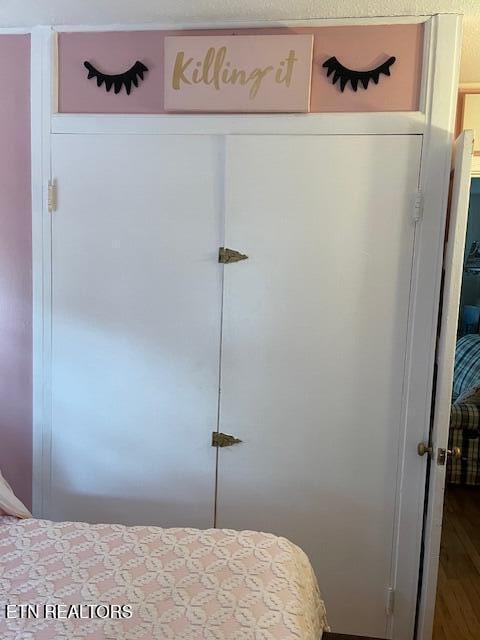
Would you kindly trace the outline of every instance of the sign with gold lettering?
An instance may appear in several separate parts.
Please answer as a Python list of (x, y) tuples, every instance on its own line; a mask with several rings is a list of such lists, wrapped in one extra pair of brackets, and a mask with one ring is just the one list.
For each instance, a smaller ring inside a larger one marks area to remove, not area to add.
[(288, 35), (170, 36), (165, 38), (164, 59), (165, 68), (164, 93), (166, 111), (197, 112), (309, 112), (313, 45), (313, 35), (301, 35)]

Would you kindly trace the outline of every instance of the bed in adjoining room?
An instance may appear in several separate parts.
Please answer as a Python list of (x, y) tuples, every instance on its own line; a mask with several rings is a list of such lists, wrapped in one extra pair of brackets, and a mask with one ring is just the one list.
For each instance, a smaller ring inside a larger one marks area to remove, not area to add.
[(304, 552), (285, 538), (259, 532), (226, 530), (168, 529), (146, 526), (129, 527), (118, 524), (91, 524), (75, 522), (54, 522), (32, 518), (23, 505), (17, 500), (0, 474), (0, 600), (3, 606), (0, 615), (0, 637), (4, 640), (71, 640), (78, 638), (93, 640), (197, 640), (275, 640), (286, 639), (319, 640), (327, 626), (324, 606), (310, 562)]

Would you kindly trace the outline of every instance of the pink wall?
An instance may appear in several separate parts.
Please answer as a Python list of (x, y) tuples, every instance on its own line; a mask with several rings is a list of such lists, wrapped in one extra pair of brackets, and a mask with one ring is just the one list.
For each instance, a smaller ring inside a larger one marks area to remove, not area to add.
[[(186, 34), (192, 35), (205, 33), (224, 34), (256, 33), (260, 34), (299, 33), (314, 33), (314, 62), (312, 79), (311, 112), (410, 111), (418, 109), (423, 51), (423, 24), (403, 24), (397, 25), (342, 26), (336, 27), (217, 30), (63, 33), (59, 35), (59, 111), (73, 113), (163, 113), (163, 43), (165, 35)], [(391, 70), (391, 77), (381, 76), (378, 86), (370, 83), (367, 91), (359, 89), (356, 93), (348, 86), (342, 94), (337, 84), (333, 86), (322, 68), (323, 61), (335, 55), (344, 65), (358, 70), (375, 68), (393, 54), (397, 59)], [(94, 80), (87, 80), (87, 71), (82, 64), (86, 59), (100, 70), (112, 74), (127, 70), (137, 60), (144, 62), (149, 69), (144, 82), (128, 96), (123, 89), (120, 94), (106, 93), (104, 86), (98, 88)]]
[(0, 35), (0, 153), (0, 469), (12, 486), (19, 498), (27, 504), (31, 505), (32, 461), (32, 338), (31, 225), (30, 148), (30, 35)]

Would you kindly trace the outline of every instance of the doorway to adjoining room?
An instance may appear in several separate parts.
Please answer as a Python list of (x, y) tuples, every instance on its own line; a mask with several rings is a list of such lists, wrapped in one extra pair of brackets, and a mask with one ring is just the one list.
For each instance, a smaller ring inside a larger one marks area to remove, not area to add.
[(447, 476), (435, 615), (433, 640), (475, 640), (480, 638), (480, 614), (478, 606), (480, 599), (480, 372), (480, 178), (473, 177), (471, 181), (471, 186), (462, 280), (450, 419), (449, 440), (449, 449), (452, 453), (447, 462)]

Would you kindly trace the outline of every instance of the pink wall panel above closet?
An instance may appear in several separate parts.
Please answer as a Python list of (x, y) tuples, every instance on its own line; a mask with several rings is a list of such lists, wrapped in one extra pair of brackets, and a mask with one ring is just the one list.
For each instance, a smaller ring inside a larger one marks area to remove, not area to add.
[(0, 290), (0, 469), (20, 499), (30, 506), (31, 500), (32, 466), (32, 359), (31, 210), (30, 163), (30, 35), (0, 35), (0, 87)]
[[(65, 32), (59, 34), (59, 111), (67, 113), (164, 113), (163, 94), (163, 43), (166, 35), (249, 34), (314, 33), (314, 61), (312, 79), (311, 112), (413, 111), (418, 110), (422, 71), (423, 47), (423, 24), (353, 26), (220, 30), (101, 32)], [(342, 94), (338, 82), (334, 87), (321, 65), (332, 56), (351, 69), (364, 70), (375, 68), (391, 56), (397, 57), (389, 77), (381, 76), (377, 85), (370, 81), (367, 91), (360, 87), (355, 93), (349, 84)], [(127, 96), (124, 89), (116, 96), (112, 88), (108, 94), (103, 86), (97, 87), (95, 79), (88, 80), (83, 61), (89, 61), (99, 70), (108, 74), (120, 73), (130, 68), (138, 59), (149, 68), (142, 83)]]

